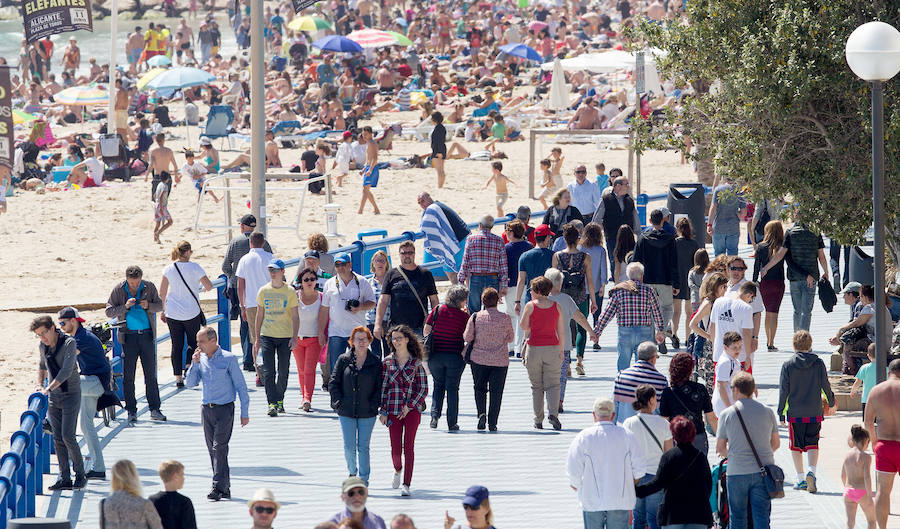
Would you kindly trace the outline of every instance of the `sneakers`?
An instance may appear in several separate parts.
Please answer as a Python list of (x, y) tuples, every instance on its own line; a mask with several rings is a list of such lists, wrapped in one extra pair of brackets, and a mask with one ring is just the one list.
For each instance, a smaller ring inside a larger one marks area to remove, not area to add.
[(671, 339), (672, 346), (674, 350), (678, 350), (680, 347), (680, 340), (677, 335), (672, 334)]
[(816, 476), (812, 472), (808, 472), (806, 476), (806, 482), (807, 486), (806, 490), (811, 493), (817, 493), (816, 482)]
[(278, 401), (276, 407), (277, 405), (277, 411), (280, 413), (285, 413), (285, 410), (283, 401)]
[(50, 491), (64, 490), (71, 490), (73, 487), (73, 483), (71, 479), (65, 479), (60, 478), (53, 484), (47, 487)]
[(402, 478), (402, 474), (401, 470), (395, 470), (393, 475), (392, 484), (392, 488), (395, 489), (399, 488), (401, 484)]
[(401, 496), (407, 497), (411, 495), (411, 494), (409, 486), (404, 484), (401, 489)]
[(560, 422), (556, 416), (554, 416), (550, 415), (549, 417), (548, 415), (548, 420), (551, 424), (554, 430), (561, 430), (562, 426)]
[(498, 429), (497, 425), (488, 425), (489, 430), (490, 432), (494, 432), (498, 431)]
[(429, 428), (436, 429), (438, 426), (438, 419), (433, 417), (430, 421), (429, 425), (431, 427)]
[(585, 371), (583, 366), (581, 363), (577, 363), (575, 367), (575, 371), (577, 375), (581, 376), (585, 376)]
[(460, 429), (459, 425), (457, 424), (453, 424), (455, 425), (451, 425), (448, 427), (448, 431), (451, 432), (459, 431)]
[(767, 350), (770, 352), (774, 352), (778, 351), (778, 348), (776, 346), (772, 345), (767, 345)]
[(797, 490), (807, 490), (808, 485), (806, 480), (802, 480), (800, 481), (794, 485), (794, 489)]
[(106, 476), (105, 471), (96, 471), (92, 470), (88, 472), (87, 472), (85, 476), (88, 479), (92, 479), (105, 480)]
[(593, 345), (593, 349), (595, 350), (599, 350), (601, 349), (601, 345), (600, 347), (599, 343), (594, 343)]
[(658, 344), (658, 350), (661, 355), (665, 355), (668, 354), (668, 351), (665, 344), (665, 341), (661, 342), (663, 343)]
[(277, 417), (278, 413), (277, 405), (275, 404), (269, 404), (268, 407), (268, 413), (267, 411), (268, 416), (273, 417)]
[(151, 420), (160, 422), (164, 422), (167, 420), (166, 416), (162, 414), (160, 410), (152, 410), (151, 413)]
[(176, 384), (176, 388), (180, 389), (185, 387), (185, 385), (183, 381), (177, 381)]
[(558, 413), (564, 413), (563, 401), (562, 403), (562, 400), (559, 404), (558, 409)]
[(534, 428), (537, 429), (543, 429), (543, 427), (542, 422), (539, 422), (535, 421), (534, 424)]
[(129, 424), (132, 424), (137, 422), (137, 416), (135, 412), (128, 412), (128, 418), (127, 420)]
[(87, 482), (87, 477), (83, 474), (81, 475), (77, 475), (73, 483), (72, 488), (75, 489), (82, 489), (86, 486)]
[(208, 499), (212, 501), (218, 501), (222, 499), (223, 497), (223, 493), (214, 487), (209, 494), (207, 496)]

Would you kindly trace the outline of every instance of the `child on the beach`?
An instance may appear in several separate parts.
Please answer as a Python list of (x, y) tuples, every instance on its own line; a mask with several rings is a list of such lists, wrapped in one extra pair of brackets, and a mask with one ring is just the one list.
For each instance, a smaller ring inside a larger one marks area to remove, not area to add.
[(161, 244), (160, 234), (173, 224), (173, 220), (167, 208), (167, 204), (171, 185), (171, 177), (167, 172), (163, 172), (160, 177), (160, 181), (156, 189), (154, 196), (154, 201), (155, 205), (154, 214), (155, 225), (154, 230), (154, 242)]
[(855, 397), (859, 392), (861, 386), (862, 392), (861, 396), (862, 412), (862, 417), (865, 417), (865, 407), (869, 393), (876, 383), (875, 354), (875, 344), (873, 343), (867, 347), (867, 356), (869, 359), (869, 363), (865, 364), (860, 368), (855, 376), (856, 378), (850, 390), (851, 397)]
[(845, 456), (842, 466), (841, 477), (844, 488), (844, 501), (847, 517), (847, 529), (853, 529), (855, 524), (857, 504), (861, 507), (866, 518), (868, 529), (875, 529), (876, 525), (875, 510), (872, 494), (871, 477), (870, 469), (872, 456), (865, 452), (871, 440), (868, 431), (860, 425), (852, 425), (848, 440), (848, 444), (851, 448)]
[[(206, 167), (202, 164), (195, 160), (195, 156), (192, 150), (186, 149), (184, 152), (186, 163), (182, 166), (180, 171), (182, 175), (191, 178), (198, 193), (198, 202), (203, 191), (203, 187), (205, 180), (205, 176), (207, 173)], [(210, 190), (205, 191), (218, 203), (220, 199)]]
[(353, 134), (349, 131), (344, 131), (343, 136), (343, 142), (338, 146), (336, 156), (332, 168), (338, 168), (339, 173), (336, 179), (337, 186), (342, 187), (343, 179), (349, 174), (351, 161), (351, 144), (353, 140)]
[(565, 158), (562, 155), (562, 151), (560, 147), (554, 147), (551, 151), (550, 161), (553, 163), (550, 171), (556, 183), (556, 189), (562, 187), (561, 170), (563, 162)]
[(547, 201), (547, 197), (551, 196), (555, 190), (553, 176), (550, 170), (552, 163), (549, 159), (540, 160), (540, 166), (543, 174), (543, 178), (540, 185), (543, 190), (537, 199), (541, 202), (543, 209), (548, 209)]
[(508, 199), (508, 194), (507, 183), (513, 183), (513, 181), (507, 176), (502, 173), (503, 166), (501, 161), (494, 161), (492, 164), (492, 175), (482, 188), (486, 190), (493, 180), (495, 184), (496, 194), (496, 202), (498, 217), (503, 217), (504, 215), (502, 207)]

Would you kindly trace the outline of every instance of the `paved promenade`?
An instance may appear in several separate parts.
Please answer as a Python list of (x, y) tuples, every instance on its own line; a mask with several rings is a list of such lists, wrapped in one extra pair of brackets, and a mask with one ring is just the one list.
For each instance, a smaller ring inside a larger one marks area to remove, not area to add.
[[(429, 429), (426, 419), (419, 427), (411, 498), (401, 498), (390, 486), (392, 470), (387, 429), (377, 423), (372, 440), (372, 469), (369, 509), (388, 520), (396, 513), (409, 513), (420, 529), (442, 528), (445, 509), (459, 520), (465, 520), (460, 502), (464, 490), (473, 483), (489, 487), (498, 528), (578, 528), (582, 526), (577, 497), (569, 487), (564, 471), (567, 448), (576, 433), (591, 423), (590, 407), (595, 397), (611, 394), (616, 359), (615, 348), (615, 324), (601, 338), (602, 352), (587, 350), (585, 364), (588, 376), (569, 379), (562, 432), (533, 430), (529, 382), (520, 361), (511, 364), (497, 433), (477, 432), (471, 377), (466, 369), (461, 388), (460, 432), (448, 433), (443, 419), (438, 430)], [(118, 424), (101, 430), (107, 467), (121, 457), (133, 460), (141, 473), (145, 496), (162, 489), (155, 469), (161, 460), (175, 458), (186, 464), (185, 494), (194, 500), (199, 528), (235, 528), (249, 525), (246, 501), (257, 487), (270, 487), (284, 506), (274, 525), (283, 527), (310, 528), (342, 508), (339, 485), (347, 475), (343, 457), (341, 435), (336, 416), (328, 407), (328, 396), (318, 391), (313, 398), (313, 413), (298, 411), (299, 389), (296, 373), (292, 368), (286, 404), (289, 413), (275, 418), (266, 417), (264, 390), (255, 388), (249, 373), (246, 378), (251, 388), (251, 421), (245, 429), (236, 424), (231, 444), (232, 500), (213, 503), (204, 498), (210, 488), (211, 471), (200, 423), (200, 389), (176, 391), (171, 379), (161, 390), (168, 423), (150, 423), (146, 403), (139, 403), (139, 422), (134, 428)], [(845, 528), (838, 464), (824, 465), (838, 470), (818, 472), (819, 494), (792, 491), (794, 475), (785, 429), (776, 459), (788, 478), (786, 498), (773, 502), (772, 528)], [(109, 481), (94, 481), (83, 491), (56, 493), (45, 498), (42, 514), (68, 518), (79, 528), (98, 528), (98, 501), (109, 492)], [(777, 405), (777, 382), (782, 362), (789, 357), (792, 310), (788, 295), (782, 305), (777, 352), (758, 351), (755, 369), (762, 403)], [(814, 348), (827, 363), (827, 338), (847, 317), (847, 307), (840, 305), (826, 315), (818, 304), (813, 319)], [(839, 431), (837, 439), (827, 439), (823, 459), (842, 458), (844, 433)], [(658, 368), (667, 374), (668, 357), (661, 357)], [(861, 512), (857, 524), (866, 527)]]

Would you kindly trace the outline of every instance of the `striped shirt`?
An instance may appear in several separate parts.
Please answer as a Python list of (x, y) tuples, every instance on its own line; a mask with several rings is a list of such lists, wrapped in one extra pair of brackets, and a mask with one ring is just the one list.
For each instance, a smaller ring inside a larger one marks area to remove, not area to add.
[(658, 372), (654, 365), (645, 360), (639, 360), (632, 366), (619, 372), (614, 381), (614, 400), (619, 402), (628, 403), (632, 403), (635, 398), (635, 391), (637, 387), (642, 384), (648, 384), (652, 386), (659, 392), (668, 386), (668, 382), (664, 375)]
[(508, 285), (508, 266), (505, 245), (500, 237), (491, 233), (490, 230), (482, 230), (481, 233), (470, 235), (467, 241), (458, 277), (459, 283), (465, 283), (469, 276), (483, 274), (498, 274), (499, 285)]
[(649, 287), (639, 281), (634, 281), (637, 288), (636, 292), (621, 288), (613, 289), (609, 294), (609, 303), (595, 326), (595, 332), (601, 333), (614, 315), (618, 315), (618, 326), (623, 327), (632, 327), (636, 326), (649, 327), (653, 326), (655, 330), (663, 331), (663, 319), (656, 293)]

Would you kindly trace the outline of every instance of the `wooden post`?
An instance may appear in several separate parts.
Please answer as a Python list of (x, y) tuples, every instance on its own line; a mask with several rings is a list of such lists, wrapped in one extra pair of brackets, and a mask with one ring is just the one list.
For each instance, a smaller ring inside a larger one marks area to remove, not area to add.
[(640, 154), (635, 154), (636, 163), (635, 166), (636, 172), (635, 170), (636, 175), (635, 190), (635, 197), (641, 193), (641, 167), (640, 162), (641, 158)]
[(326, 203), (330, 204), (332, 203), (333, 193), (331, 179), (330, 174), (326, 175), (324, 182), (325, 184), (326, 195), (327, 199)]
[(633, 178), (634, 172), (634, 162), (633, 139), (634, 139), (633, 132), (629, 132), (628, 141), (628, 178), (633, 187), (635, 183)]

